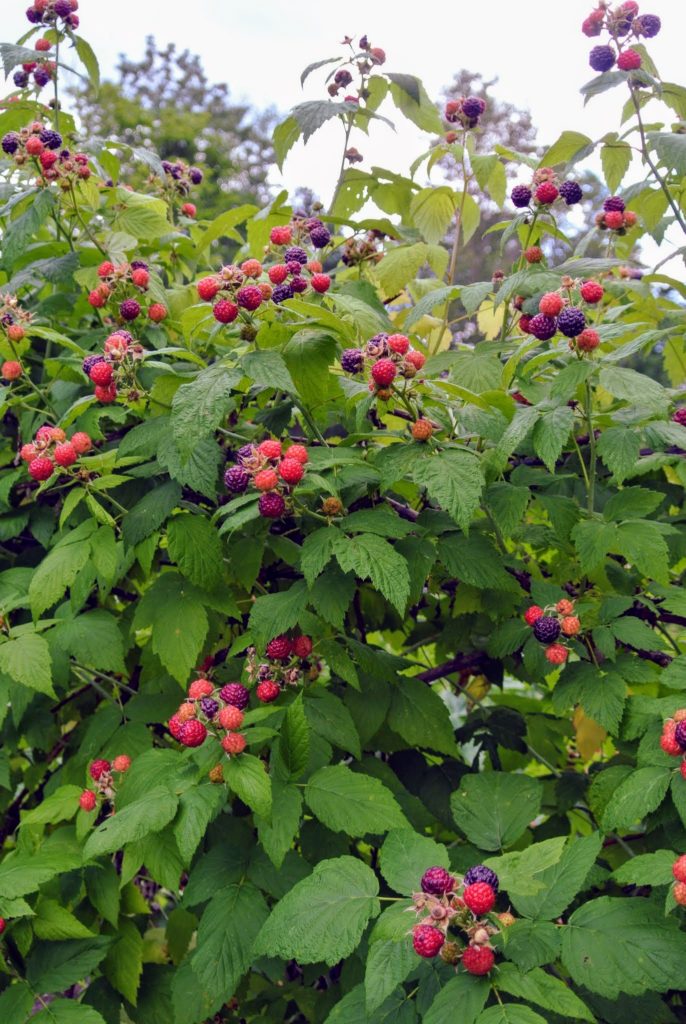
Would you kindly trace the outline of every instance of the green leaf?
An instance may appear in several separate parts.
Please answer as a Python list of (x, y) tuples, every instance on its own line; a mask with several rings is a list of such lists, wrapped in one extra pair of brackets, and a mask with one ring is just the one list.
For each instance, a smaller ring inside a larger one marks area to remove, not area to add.
[(481, 589), (494, 589), (517, 592), (519, 588), (518, 582), (503, 568), (502, 557), (488, 537), (483, 534), (472, 533), (469, 537), (452, 532), (439, 541), (439, 557), (449, 571), (461, 581)]
[(173, 517), (168, 525), (167, 534), (170, 558), (178, 565), (180, 570), (191, 582), (208, 590), (214, 590), (222, 578), (223, 550), (218, 534), (207, 519), (200, 516), (182, 515)]
[(323, 527), (307, 535), (302, 545), (301, 552), (300, 568), (310, 588), (333, 556), (336, 544), (336, 539), (339, 533), (336, 527)]
[(617, 534), (617, 529), (614, 524), (603, 523), (596, 520), (586, 520), (578, 523), (572, 531), (572, 535), (579, 559), (580, 567), (583, 573), (593, 572), (601, 566), (609, 552), (616, 546)]
[(87, 939), (58, 942), (40, 942), (34, 946), (27, 966), (26, 977), (33, 988), (42, 992), (61, 991), (87, 977), (104, 958), (113, 939), (104, 935)]
[(352, 836), (364, 836), (368, 834), (382, 834), (393, 828), (404, 828), (408, 826), (405, 817), (391, 792), (377, 779), (355, 772), (343, 765), (321, 767), (308, 781), (305, 791), (305, 798), (314, 815), (328, 828), (335, 832), (343, 832)]
[(664, 501), (664, 493), (640, 487), (628, 487), (620, 490), (610, 496), (603, 509), (604, 519), (620, 521), (630, 519), (647, 517)]
[(657, 904), (645, 899), (627, 899), (600, 897), (581, 906), (572, 915), (562, 935), (562, 962), (576, 984), (610, 999), (615, 999), (621, 994), (638, 995), (646, 991), (664, 991), (682, 986), (683, 962), (686, 955), (686, 934), (680, 931), (678, 921), (671, 917), (665, 917), (663, 909)]
[(393, 102), (404, 115), (422, 130), (434, 134), (443, 135), (444, 128), (435, 106), (426, 92), (420, 79), (410, 74), (386, 73), (385, 77), (391, 81), (390, 91)]
[(620, 784), (602, 818), (603, 828), (607, 830), (624, 830), (642, 819), (660, 805), (665, 796), (670, 782), (671, 774), (670, 769), (656, 766), (648, 766), (635, 769), (630, 776)]
[(404, 895), (409, 895), (417, 890), (420, 878), (429, 867), (438, 866), (448, 869), (450, 865), (448, 853), (446, 847), (409, 829), (393, 829), (388, 834), (380, 850), (380, 870), (388, 885), (395, 891)]
[(52, 631), (52, 635), (61, 649), (81, 663), (94, 668), (119, 673), (125, 673), (123, 640), (116, 617), (103, 609), (96, 609), (78, 616), (74, 619), (61, 623)]
[(154, 787), (144, 798), (129, 804), (106, 819), (89, 836), (84, 849), (84, 859), (89, 860), (108, 853), (113, 853), (122, 848), (125, 844), (140, 840), (152, 832), (158, 832), (175, 817), (178, 800), (166, 787)]
[(602, 846), (602, 835), (597, 832), (582, 838), (570, 840), (562, 856), (558, 862), (538, 875), (536, 880), (543, 883), (543, 889), (531, 896), (517, 896), (513, 901), (518, 911), (525, 916), (540, 919), (554, 919), (563, 914), (568, 905), (582, 888), (587, 876)]
[(280, 170), (288, 153), (292, 147), (299, 138), (301, 133), (300, 125), (295, 117), (289, 116), (275, 128), (272, 139), (273, 143), (275, 156)]
[(314, 408), (332, 397), (341, 393), (336, 377), (328, 370), (336, 356), (336, 344), (334, 338), (322, 331), (306, 328), (297, 332), (290, 338), (283, 351), (284, 360), (299, 395), (307, 407)]
[(32, 810), (21, 813), (21, 825), (52, 824), (71, 819), (77, 812), (79, 798), (82, 792), (82, 788), (74, 785), (65, 785), (59, 787), (48, 797)]
[(144, 495), (129, 511), (122, 524), (122, 535), (124, 540), (129, 547), (133, 547), (152, 534), (161, 526), (178, 503), (181, 497), (182, 489), (178, 482), (167, 480), (162, 484)]
[(280, 731), (279, 752), (283, 763), (287, 770), (289, 779), (296, 780), (301, 776), (308, 764), (310, 752), (310, 741), (309, 728), (303, 705), (302, 692), (288, 708)]
[(301, 129), (304, 143), (306, 144), (313, 134), (324, 124), (333, 117), (341, 115), (348, 111), (349, 107), (346, 103), (327, 100), (312, 100), (296, 105), (291, 112)]
[(439, 243), (444, 237), (455, 211), (455, 194), (449, 186), (430, 187), (421, 190), (414, 195), (410, 204), (410, 213), (416, 225), (425, 241), (431, 244)]
[(143, 968), (143, 938), (133, 921), (123, 917), (118, 924), (116, 938), (109, 950), (103, 964), (103, 972), (112, 986), (126, 998), (135, 1007)]
[[(50, 1003), (31, 1019), (39, 1024), (106, 1024), (105, 1018), (94, 1008), (82, 1002), (78, 1002), (72, 999), (66, 999), (58, 998)], [(6, 1024), (16, 1024), (10, 1020)]]
[(132, 236), (137, 239), (154, 239), (173, 231), (172, 225), (167, 216), (167, 204), (161, 199), (135, 192), (131, 192), (120, 186), (115, 191), (117, 202), (117, 212), (113, 222), (114, 229)]
[(541, 158), (540, 166), (554, 166), (558, 164), (567, 164), (572, 163), (586, 155), (593, 149), (593, 142), (589, 137), (581, 133), (573, 131), (563, 131), (560, 136)]
[(10, 983), (0, 995), (0, 1019), (9, 1024), (24, 1024), (35, 1001), (35, 996), (27, 984), (21, 980), (14, 983)]
[(94, 934), (78, 918), (55, 900), (41, 899), (36, 909), (36, 915), (31, 922), (36, 938), (52, 941), (71, 939), (91, 938)]
[(516, 841), (539, 812), (542, 798), (542, 786), (540, 782), (523, 775), (489, 772), (482, 774), (467, 775), (462, 779), (460, 789), (452, 794), (450, 802), (454, 820), (470, 841), (483, 850), (498, 850), (510, 845)]
[(448, 754), (454, 754), (456, 750), (455, 738), (447, 706), (432, 688), (419, 680), (403, 676), (393, 691), (388, 717), (388, 725), (411, 746), (425, 748)]
[(595, 1024), (595, 1018), (589, 1009), (583, 1002), (561, 979), (554, 977), (538, 967), (524, 974), (511, 964), (502, 964), (498, 974), (498, 988), (515, 997), (535, 1004), (562, 1016), (567, 1020), (584, 1020)]
[(378, 884), (374, 873), (360, 860), (346, 856), (319, 862), (309, 877), (296, 884), (277, 904), (258, 935), (254, 949), (255, 953), (288, 960), (294, 958), (303, 964), (323, 962), (331, 966), (349, 955), (356, 949), (369, 920), (378, 915), (380, 908), (377, 898)]
[(372, 1013), (389, 997), (398, 984), (402, 983), (417, 964), (416, 954), (410, 942), (378, 941), (371, 945), (367, 958), (365, 973), (365, 988), (367, 1013)]
[(61, 598), (88, 561), (90, 552), (88, 544), (84, 543), (96, 529), (96, 523), (87, 521), (62, 537), (35, 569), (29, 588), (29, 597), (34, 618), (39, 616)]
[(621, 183), (630, 165), (632, 157), (632, 150), (628, 143), (620, 141), (614, 141), (602, 146), (600, 154), (604, 177), (609, 191), (614, 194)]
[(520, 919), (503, 931), (493, 940), (497, 947), (502, 948), (509, 960), (514, 961), (524, 972), (536, 966), (546, 965), (559, 959), (561, 940), (561, 928), (551, 922)]
[(516, 851), (497, 857), (488, 858), (484, 863), (498, 874), (501, 888), (507, 891), (513, 900), (518, 895), (533, 895), (539, 893), (546, 886), (537, 876), (560, 861), (565, 845), (565, 836), (560, 836), (535, 843), (522, 851)]
[(412, 478), (421, 486), (425, 487), (430, 497), (440, 505), (457, 523), (466, 533), (473, 517), (478, 508), (481, 495), (484, 485), (484, 478), (478, 459), (463, 452), (445, 450), (438, 454), (418, 460)]
[(666, 407), (669, 399), (665, 390), (655, 379), (626, 367), (606, 366), (600, 369), (599, 380), (602, 387), (617, 398), (638, 406), (661, 410)]
[(296, 389), (283, 357), (280, 353), (274, 350), (261, 350), (247, 353), (242, 360), (242, 366), (245, 373), (253, 383), (262, 389), (282, 390), (293, 394)]
[(291, 848), (299, 827), (302, 808), (302, 800), (301, 791), (294, 785), (282, 783), (277, 777), (272, 780), (272, 790), (273, 804), (278, 807), (278, 813), (267, 819), (256, 816), (256, 822), (260, 841), (266, 853), (276, 868), (280, 868), (287, 853)]
[(482, 1012), (478, 1018), (476, 1024), (546, 1024), (545, 1019), (529, 1008), (518, 1004), (509, 1003), (495, 1005)]
[(252, 808), (255, 813), (263, 817), (267, 817), (271, 814), (272, 800), (271, 780), (264, 764), (258, 757), (245, 753), (229, 759), (224, 763), (224, 777), (229, 786), (245, 804)]
[(387, 251), (383, 259), (375, 268), (374, 273), (385, 294), (390, 297), (396, 295), (415, 277), (428, 260), (429, 250), (427, 243), (417, 243), (412, 245), (403, 245), (392, 248)]
[(237, 370), (230, 371), (220, 364), (214, 364), (198, 374), (193, 381), (178, 388), (172, 401), (171, 423), (173, 436), (182, 457), (190, 455), (198, 442), (213, 435), (216, 429), (233, 406), (232, 389), (240, 380), (241, 373)]
[(617, 529), (617, 538), (616, 549), (641, 572), (647, 577), (666, 584), (669, 579), (669, 551), (660, 527), (656, 522), (630, 520), (619, 525)]
[(13, 680), (31, 689), (55, 697), (52, 681), (52, 665), (49, 647), (47, 641), (37, 633), (27, 633), (18, 637), (5, 640), (0, 646), (0, 672), (4, 673)]
[(574, 412), (568, 405), (562, 405), (546, 413), (536, 422), (532, 437), (534, 448), (537, 454), (543, 461), (550, 472), (554, 474), (556, 464), (568, 439), (574, 423)]
[(208, 628), (208, 618), (202, 595), (188, 580), (174, 572), (167, 572), (157, 578), (155, 582), (144, 594), (136, 610), (134, 624), (136, 628), (152, 628), (152, 649), (170, 674), (181, 683), (185, 684), (202, 650)]
[(361, 758), (360, 738), (351, 714), (343, 702), (332, 693), (322, 689), (313, 691), (304, 704), (304, 711), (308, 722), (313, 731), (336, 747), (351, 753), (357, 758)]
[(675, 132), (665, 133), (651, 132), (648, 137), (657, 154), (664, 165), (675, 170), (680, 177), (686, 175), (686, 140), (679, 134)]
[(204, 836), (209, 825), (225, 801), (225, 795), (221, 788), (212, 784), (205, 784), (196, 786), (183, 792), (180, 797), (178, 815), (174, 823), (173, 831), (180, 854), (186, 864), (190, 863), (197, 848)]
[(97, 58), (90, 44), (83, 38), (79, 36), (74, 36), (75, 46), (78, 55), (87, 72), (91, 84), (96, 93), (99, 89), (100, 83), (100, 72)]
[(628, 860), (613, 872), (613, 879), (620, 885), (656, 886), (663, 885), (671, 885), (674, 880), (672, 869), (675, 859), (675, 853), (670, 850), (659, 850), (649, 853), (639, 854)]
[(116, 929), (118, 925), (120, 902), (119, 878), (114, 867), (110, 862), (87, 868), (85, 872), (86, 886), (90, 902), (100, 915)]
[(337, 561), (344, 572), (354, 572), (360, 579), (370, 579), (374, 587), (402, 614), (408, 601), (410, 590), (409, 572), (406, 559), (396, 551), (387, 540), (372, 534), (359, 534), (352, 542), (340, 535), (335, 539), (335, 553)]
[(490, 991), (490, 984), (488, 979), (460, 972), (444, 984), (423, 1018), (423, 1024), (455, 1024), (456, 1008), (459, 1013), (459, 1024), (475, 1024), (484, 1006)]

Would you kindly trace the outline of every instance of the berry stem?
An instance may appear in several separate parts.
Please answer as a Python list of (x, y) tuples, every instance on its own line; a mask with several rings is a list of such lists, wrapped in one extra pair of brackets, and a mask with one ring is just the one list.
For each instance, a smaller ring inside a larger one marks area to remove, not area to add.
[(61, 33), (56, 31), (55, 50), (55, 69), (53, 78), (54, 92), (54, 101), (53, 122), (55, 130), (59, 132), (59, 99), (58, 88), (59, 66), (59, 52)]
[(595, 495), (595, 486), (597, 462), (596, 442), (593, 427), (592, 411), (593, 397), (591, 386), (588, 379), (585, 384), (585, 414), (588, 427), (589, 447), (590, 456), (588, 474), (587, 478), (588, 482), (588, 512), (594, 513)]
[(674, 199), (666, 182), (661, 175), (649, 152), (647, 142), (644, 123), (641, 115), (640, 104), (637, 98), (635, 87), (630, 84), (629, 88), (632, 101), (636, 114), (637, 124), (641, 140), (641, 151), (643, 159), (650, 169), (655, 179), (664, 193), (676, 220), (682, 230), (686, 234), (686, 224), (678, 205)]

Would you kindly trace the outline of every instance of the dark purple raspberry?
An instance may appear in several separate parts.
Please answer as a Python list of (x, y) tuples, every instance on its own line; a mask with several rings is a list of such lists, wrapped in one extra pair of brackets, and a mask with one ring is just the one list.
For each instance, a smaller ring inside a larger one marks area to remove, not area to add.
[(132, 270), (139, 269), (148, 270), (149, 266), (147, 262), (140, 259), (132, 260), (130, 265)]
[(620, 196), (610, 196), (603, 201), (603, 209), (607, 212), (624, 212), (625, 208), (625, 202)]
[(273, 290), (271, 298), (273, 302), (278, 304), (288, 299), (292, 298), (294, 293), (290, 283), (285, 281), (284, 283), (276, 286)]
[(516, 208), (525, 208), (530, 204), (532, 197), (532, 191), (528, 186), (522, 185), (518, 185), (512, 189), (510, 198)]
[(43, 129), (39, 135), (40, 139), (48, 149), (53, 150), (59, 149), (62, 145), (63, 140), (61, 134), (51, 129)]
[(200, 707), (207, 718), (213, 719), (219, 710), (219, 703), (211, 697), (205, 697), (200, 700)]
[(34, 81), (39, 87), (43, 87), (50, 81), (51, 77), (50, 73), (44, 68), (38, 67), (33, 75)]
[(69, 17), (72, 12), (72, 9), (69, 0), (56, 0), (54, 7), (54, 12), (59, 17), (65, 18)]
[(256, 286), (248, 285), (248, 286), (240, 288), (236, 294), (236, 301), (238, 305), (247, 310), (252, 311), (256, 310), (262, 302), (262, 295), (260, 289)]
[(308, 258), (306, 251), (300, 247), (296, 246), (287, 248), (284, 254), (284, 262), (287, 263), (294, 261), (303, 265), (307, 263)]
[(336, 73), (334, 77), (334, 82), (339, 86), (345, 86), (351, 83), (353, 79), (351, 73), (346, 69), (339, 69)]
[(255, 455), (256, 449), (254, 445), (246, 444), (237, 450), (236, 454), (236, 458), (239, 463), (244, 463), (245, 460), (252, 459)]
[(189, 178), (193, 184), (198, 185), (203, 181), (203, 172), (199, 168), (195, 167), (189, 167)]
[(448, 871), (438, 865), (429, 869), (423, 874), (420, 884), (421, 890), (426, 893), (439, 896), (451, 891), (454, 887), (455, 881)]
[(681, 721), (677, 723), (674, 736), (676, 742), (683, 751), (686, 750), (686, 721)]
[(555, 334), (557, 330), (557, 320), (553, 317), (548, 316), (544, 314), (537, 314), (529, 320), (528, 328), (528, 332), (538, 339), (543, 341), (551, 339)]
[(161, 162), (163, 170), (168, 174), (171, 174), (172, 170), (172, 164), (168, 161), (164, 160)]
[(536, 639), (542, 643), (549, 644), (555, 641), (560, 635), (560, 624), (557, 618), (544, 615), (535, 622), (533, 626), (533, 632)]
[(305, 223), (306, 230), (311, 233), (315, 228), (319, 228), (324, 227), (323, 223), (320, 219), (313, 217), (310, 218), (309, 217)]
[(364, 355), (361, 349), (353, 348), (344, 350), (341, 356), (341, 366), (344, 372), (353, 374), (361, 372), (364, 366)]
[(15, 132), (11, 131), (3, 135), (1, 143), (2, 149), (6, 154), (11, 155), (15, 153), (19, 147), (20, 139), (19, 135)]
[(576, 181), (565, 181), (560, 186), (559, 192), (561, 196), (565, 201), (566, 205), (571, 206), (581, 201), (583, 194), (581, 187)]
[(13, 78), (14, 85), (18, 88), (24, 88), (28, 85), (29, 79), (29, 74), (22, 70), (19, 70), (14, 73)]
[(464, 883), (465, 887), (477, 883), (487, 883), (497, 894), (499, 887), (499, 879), (495, 872), (484, 865), (476, 865), (468, 870), (464, 877)]
[(589, 56), (589, 63), (592, 69), (598, 72), (602, 73), (609, 70), (615, 65), (616, 57), (614, 51), (609, 45), (601, 45), (593, 48)]
[(277, 492), (268, 492), (261, 495), (258, 502), (258, 507), (260, 515), (267, 518), (280, 518), (283, 514), (285, 510), (285, 502), (282, 496)]
[(647, 38), (652, 38), (659, 33), (661, 26), (661, 20), (657, 15), (645, 14), (634, 20), (633, 24), (634, 32)]
[(85, 375), (88, 377), (93, 366), (100, 362), (104, 362), (105, 360), (104, 356), (97, 354), (86, 356), (82, 363), (82, 369)]
[(243, 710), (249, 704), (249, 692), (247, 688), (239, 683), (230, 683), (223, 686), (220, 692), (220, 697), (223, 702)]
[(250, 479), (248, 474), (242, 466), (232, 466), (224, 473), (224, 482), (227, 489), (235, 493), (242, 493), (247, 489)]
[(290, 287), (294, 293), (301, 293), (307, 290), (308, 284), (306, 279), (301, 276), (296, 276), (290, 283)]
[(295, 261), (291, 261), (286, 264), (286, 269), (290, 275), (297, 276), (301, 275), (303, 267), (299, 262)]
[(476, 119), (485, 111), (486, 105), (485, 101), (478, 97), (467, 97), (462, 104), (462, 111), (465, 116), (471, 119)]
[(686, 427), (686, 405), (676, 410), (673, 415), (672, 418), (673, 421), (681, 425)]
[(30, 23), (35, 24), (40, 24), (42, 20), (42, 13), (31, 6), (30, 8), (26, 10), (26, 16)]
[(578, 336), (586, 328), (586, 320), (584, 312), (579, 308), (570, 306), (563, 309), (559, 314), (557, 324), (559, 330), (566, 336), (570, 338)]
[(324, 248), (331, 240), (331, 235), (327, 228), (322, 225), (310, 230), (310, 240), (315, 248)]
[(131, 299), (127, 299), (120, 304), (119, 311), (122, 318), (128, 321), (132, 321), (139, 316), (141, 308), (139, 303), (135, 300)]

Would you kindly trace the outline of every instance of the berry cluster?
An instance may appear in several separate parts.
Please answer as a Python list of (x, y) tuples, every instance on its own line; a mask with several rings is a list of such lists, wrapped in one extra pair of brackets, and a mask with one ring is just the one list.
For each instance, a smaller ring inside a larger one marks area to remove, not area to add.
[(26, 335), (26, 331), (32, 321), (32, 314), (22, 309), (16, 296), (9, 294), (0, 294), (0, 327), (11, 346), (22, 341)]
[[(583, 194), (581, 187), (576, 181), (568, 180), (560, 183), (556, 173), (553, 168), (544, 167), (536, 170), (533, 175), (531, 183), (527, 185), (521, 184), (514, 187), (511, 192), (510, 197), (515, 207), (522, 209), (527, 208), (533, 208), (538, 209), (552, 206), (558, 199), (562, 199), (568, 207), (581, 201)], [(538, 260), (529, 260), (530, 263)]]
[(370, 377), (369, 388), (380, 400), (389, 400), (393, 394), (394, 382), (398, 376), (405, 380), (414, 378), (426, 361), (425, 355), (412, 347), (406, 335), (379, 333), (371, 338), (367, 343), (365, 349), (347, 349), (342, 352), (340, 362), (344, 372), (355, 375), (362, 374), (368, 366)]
[(40, 188), (56, 182), (61, 189), (68, 191), (80, 180), (86, 180), (92, 175), (88, 165), (89, 157), (82, 153), (72, 154), (68, 149), (61, 149), (63, 141), (60, 133), (38, 121), (35, 121), (23, 129), (6, 133), (0, 142), (1, 149), (8, 155), (12, 157), (17, 168), (33, 163), (38, 173), (36, 183)]
[(64, 430), (57, 427), (43, 426), (38, 429), (32, 442), (24, 444), (20, 451), (20, 457), (27, 463), (29, 475), (35, 480), (41, 482), (49, 479), (58, 468), (67, 470), (76, 463), (80, 455), (87, 453), (92, 448), (92, 440), (86, 432), (75, 432), (68, 441)]
[(341, 261), (346, 266), (357, 266), (363, 263), (370, 263), (374, 264), (380, 262), (384, 256), (380, 243), (383, 235), (376, 230), (370, 230), (366, 235), (360, 238), (352, 236), (347, 239), (341, 250)]
[(681, 757), (680, 771), (682, 778), (686, 779), (686, 723), (686, 707), (677, 710), (672, 717), (666, 720), (663, 727), (660, 743), (662, 750), (670, 756)]
[(13, 77), (14, 85), (19, 89), (25, 89), (29, 87), (32, 76), (36, 91), (40, 91), (54, 77), (56, 70), (56, 64), (53, 60), (39, 58), (35, 61), (31, 61), (23, 63), (20, 69), (14, 72)]
[(660, 17), (651, 14), (639, 15), (639, 4), (633, 0), (627, 0), (613, 9), (602, 3), (582, 22), (582, 32), (589, 37), (596, 37), (606, 30), (615, 46), (606, 44), (594, 46), (589, 55), (589, 63), (592, 69), (600, 73), (607, 72), (616, 65), (619, 70), (629, 72), (639, 70), (642, 62), (640, 53), (619, 40), (651, 38), (657, 35), (661, 27)]
[(190, 685), (187, 697), (169, 721), (168, 727), (172, 736), (186, 747), (200, 747), (210, 733), (218, 740), (227, 755), (238, 755), (245, 749), (246, 739), (239, 731), (244, 719), (243, 712), (249, 701), (249, 691), (240, 683), (230, 683), (219, 688), (207, 678), (198, 678)]
[(626, 210), (624, 200), (618, 196), (610, 196), (604, 200), (603, 210), (595, 215), (595, 226), (601, 230), (613, 230), (619, 235), (626, 235), (626, 229), (634, 226), (638, 220), (635, 212)]
[[(285, 686), (297, 686), (302, 682), (305, 670), (310, 669), (307, 659), (311, 656), (313, 649), (312, 638), (304, 634), (293, 638), (282, 634), (273, 638), (266, 646), (265, 655), (269, 662), (259, 662), (255, 648), (250, 648), (247, 653), (247, 673), (249, 680), (256, 681), (255, 694), (260, 703), (269, 704), (276, 700)], [(319, 671), (315, 669), (315, 677)]]
[(76, 29), (79, 25), (79, 17), (75, 14), (79, 7), (79, 0), (35, 0), (26, 11), (26, 17), (31, 24), (39, 24), (54, 25), (61, 19), (66, 27)]
[(236, 452), (236, 463), (225, 470), (224, 479), (227, 489), (234, 494), (242, 494), (251, 486), (260, 493), (258, 505), (260, 514), (267, 518), (280, 518), (286, 510), (287, 499), (303, 477), (308, 459), (307, 449), (302, 444), (292, 444), (284, 451), (281, 442), (268, 439), (257, 445), (247, 444)]
[(686, 855), (682, 855), (673, 863), (672, 870), (675, 880), (672, 891), (675, 901), (682, 906), (686, 906)]
[(136, 365), (144, 355), (143, 346), (135, 340), (129, 332), (123, 329), (119, 329), (110, 334), (104, 344), (104, 353), (86, 356), (82, 364), (82, 370), (95, 386), (94, 393), (97, 400), (105, 404), (114, 403), (121, 389), (128, 388), (128, 399), (133, 402), (141, 396), (136, 377)]
[[(539, 300), (537, 314), (531, 315), (524, 313), (520, 316), (519, 327), (522, 332), (533, 336), (542, 341), (551, 340), (559, 331), (569, 339), (569, 347), (581, 354), (592, 352), (600, 344), (600, 338), (597, 332), (587, 326), (586, 313), (578, 303), (582, 303), (588, 306), (596, 306), (603, 298), (604, 290), (602, 285), (593, 280), (576, 281), (568, 276), (561, 279), (561, 291), (545, 293)], [(520, 308), (524, 300), (517, 296), (514, 302), (515, 308)]]
[[(456, 966), (461, 964), (467, 972), (476, 975), (488, 974), (496, 961), (490, 938), (515, 920), (509, 912), (493, 915), (498, 893), (499, 883), (497, 875), (485, 865), (476, 865), (468, 870), (462, 880), (440, 867), (432, 867), (425, 872), (420, 883), (420, 891), (413, 894), (413, 908), (417, 914), (425, 914), (423, 920), (412, 928), (413, 946), (418, 955), (424, 958), (432, 958), (439, 953), (444, 961)], [(448, 938), (449, 928), (455, 928), (462, 933), (457, 940)]]
[[(192, 187), (202, 183), (204, 175), (200, 168), (188, 165), (182, 161), (170, 162), (163, 159), (162, 166), (165, 175), (160, 184), (159, 179), (153, 174), (148, 182), (152, 185), (158, 184), (161, 195), (171, 203), (180, 198), (183, 199), (189, 195)], [(197, 211), (196, 206), (191, 202), (183, 202), (180, 209), (183, 214), (190, 218), (195, 218)]]
[[(466, 129), (471, 129), (477, 126), (480, 118), (486, 108), (486, 101), (479, 97), (471, 96), (448, 100), (444, 109), (444, 118), (450, 124), (459, 124)], [(449, 131), (446, 135), (446, 141), (455, 142), (457, 134)]]
[(113, 803), (116, 796), (117, 779), (115, 781), (115, 774), (120, 776), (131, 767), (131, 758), (127, 755), (123, 754), (117, 756), (110, 762), (104, 759), (98, 759), (91, 762), (88, 769), (90, 777), (95, 785), (93, 789), (87, 788), (82, 791), (79, 801), (80, 808), (87, 812), (92, 812), (98, 805), (108, 801)]
[[(332, 79), (327, 88), (328, 94), (332, 97), (337, 96), (341, 89), (345, 89), (353, 82), (353, 76), (347, 66), (356, 68), (362, 79), (362, 85), (358, 95), (344, 95), (345, 102), (359, 103), (360, 98), (365, 98), (364, 80), (376, 67), (386, 63), (386, 53), (382, 48), (371, 46), (365, 33), (358, 41), (359, 53), (355, 53), (353, 58), (341, 65), (333, 74)], [(353, 36), (344, 36), (343, 45), (353, 47)]]
[[(95, 308), (103, 308), (111, 300), (118, 303), (118, 316), (121, 322), (129, 323), (138, 318), (142, 311), (141, 300), (147, 293), (150, 285), (150, 271), (147, 263), (140, 259), (115, 265), (109, 259), (100, 264), (97, 271), (101, 283), (88, 294), (88, 303)], [(156, 324), (167, 318), (168, 311), (165, 305), (159, 302), (151, 302), (147, 308), (147, 316)]]
[(558, 642), (560, 636), (570, 638), (577, 635), (581, 629), (580, 621), (574, 610), (574, 603), (567, 599), (562, 599), (555, 605), (542, 608), (534, 604), (528, 608), (524, 616), (525, 622), (532, 628), (535, 639), (546, 646), (545, 657), (553, 665), (561, 665), (565, 663), (570, 653), (568, 648), (562, 643)]

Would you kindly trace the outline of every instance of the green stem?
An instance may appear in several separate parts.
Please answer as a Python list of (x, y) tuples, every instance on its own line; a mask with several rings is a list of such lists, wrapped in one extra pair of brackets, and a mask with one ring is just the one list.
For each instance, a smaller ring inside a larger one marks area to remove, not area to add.
[(595, 486), (597, 459), (596, 442), (593, 427), (592, 409), (593, 397), (590, 382), (586, 380), (585, 387), (585, 413), (588, 429), (590, 458), (588, 474), (588, 512), (594, 513), (595, 495)]
[(329, 209), (329, 214), (333, 215), (334, 207), (344, 180), (346, 154), (348, 149), (348, 145), (353, 125), (353, 113), (347, 115), (343, 151), (338, 176)]
[(60, 32), (56, 33), (55, 52), (55, 69), (53, 81), (54, 85), (54, 102), (53, 121), (55, 130), (59, 132), (59, 100), (58, 87), (59, 65)]
[(682, 230), (686, 234), (686, 222), (678, 206), (671, 193), (668, 185), (661, 175), (656, 165), (649, 154), (645, 129), (640, 110), (640, 104), (637, 99), (635, 88), (630, 85), (630, 93), (633, 105), (636, 113), (637, 123), (641, 140), (641, 151), (644, 161), (648, 166), (661, 189), (665, 195), (676, 220)]

